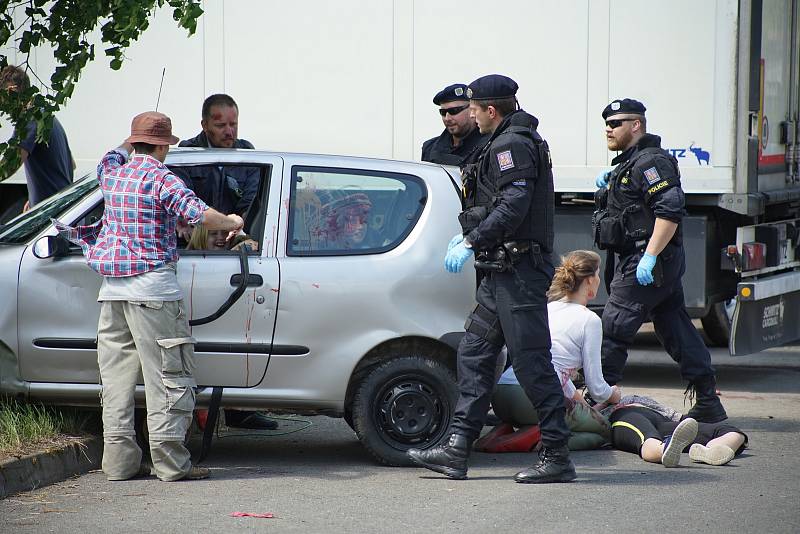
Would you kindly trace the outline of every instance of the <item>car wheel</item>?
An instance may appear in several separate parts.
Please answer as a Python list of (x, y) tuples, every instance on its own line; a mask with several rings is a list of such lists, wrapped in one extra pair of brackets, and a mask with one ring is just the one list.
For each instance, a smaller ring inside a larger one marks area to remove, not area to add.
[(715, 346), (724, 347), (728, 346), (733, 314), (735, 307), (735, 299), (715, 303), (706, 315), (700, 319), (704, 330), (707, 336)]
[(343, 418), (348, 425), (351, 429), (355, 430), (353, 420), (353, 415), (351, 410), (347, 409), (346, 409), (344, 413)]
[(457, 395), (456, 379), (454, 373), (438, 360), (419, 356), (405, 356), (394, 358), (371, 371), (359, 386), (352, 405), (353, 427), (359, 439), (373, 457), (383, 464), (394, 466), (412, 465), (405, 452), (411, 448), (429, 448), (442, 441), (450, 425)]

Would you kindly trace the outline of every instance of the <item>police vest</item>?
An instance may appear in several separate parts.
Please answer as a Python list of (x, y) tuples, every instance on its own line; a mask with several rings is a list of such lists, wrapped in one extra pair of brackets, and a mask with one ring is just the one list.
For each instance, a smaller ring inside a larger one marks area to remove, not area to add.
[(465, 207), (487, 207), (487, 214), (499, 203), (499, 191), (510, 182), (499, 175), (495, 175), (490, 164), (488, 154), (492, 143), (504, 135), (518, 134), (524, 138), (524, 142), (532, 144), (536, 162), (536, 176), (530, 178), (534, 188), (531, 206), (527, 215), (513, 234), (504, 236), (504, 241), (515, 240), (529, 240), (538, 243), (546, 253), (552, 252), (554, 237), (553, 221), (554, 215), (554, 192), (551, 157), (547, 142), (532, 129), (524, 126), (510, 126), (484, 147), (479, 156), (477, 177), (474, 189), (465, 199)]
[(642, 157), (652, 154), (668, 154), (663, 149), (655, 147), (647, 147), (636, 152), (631, 158), (614, 169), (609, 176), (609, 184), (607, 200), (607, 210), (609, 217), (617, 221), (616, 229), (615, 246), (601, 247), (611, 249), (620, 253), (627, 252), (638, 247), (645, 246), (647, 240), (652, 235), (655, 223), (655, 216), (642, 196), (637, 202), (633, 202), (622, 193), (622, 187), (635, 169), (637, 163)]

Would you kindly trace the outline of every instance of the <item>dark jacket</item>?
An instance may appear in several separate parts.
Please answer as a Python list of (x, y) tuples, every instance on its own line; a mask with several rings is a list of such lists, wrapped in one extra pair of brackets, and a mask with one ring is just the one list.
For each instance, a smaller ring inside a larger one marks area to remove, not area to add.
[(467, 237), (476, 250), (489, 250), (508, 240), (531, 240), (539, 243), (546, 252), (552, 251), (554, 206), (552, 170), (547, 144), (537, 131), (538, 119), (522, 110), (518, 110), (504, 118), (491, 137), (489, 143), (480, 154), (478, 180), (484, 184), (483, 191), (496, 191), (492, 211)]
[[(680, 223), (684, 215), (685, 197), (681, 185), (678, 163), (668, 152), (660, 148), (661, 137), (651, 134), (645, 134), (637, 143), (614, 158), (611, 163), (616, 166), (609, 178), (608, 207), (610, 215), (615, 215), (627, 207), (638, 204), (644, 208), (643, 213), (652, 219), (645, 224), (652, 233), (653, 217)], [(673, 244), (681, 244), (681, 230), (680, 225), (671, 240)]]
[[(249, 208), (258, 191), (259, 185), (259, 169), (251, 167), (219, 167), (183, 168), (177, 173), (197, 195), (212, 207), (224, 213), (235, 213), (244, 215)], [(183, 147), (203, 147), (212, 148), (205, 133), (201, 133), (195, 137), (181, 141), (178, 146)], [(242, 139), (236, 139), (233, 149), (255, 149), (249, 141)]]
[(465, 159), (475, 152), (475, 156), (489, 139), (489, 135), (482, 135), (477, 127), (469, 135), (462, 139), (461, 144), (456, 147), (452, 145), (452, 135), (445, 129), (440, 136), (430, 139), (424, 142), (422, 147), (421, 160), (423, 161), (441, 164), (458, 166), (465, 162)]

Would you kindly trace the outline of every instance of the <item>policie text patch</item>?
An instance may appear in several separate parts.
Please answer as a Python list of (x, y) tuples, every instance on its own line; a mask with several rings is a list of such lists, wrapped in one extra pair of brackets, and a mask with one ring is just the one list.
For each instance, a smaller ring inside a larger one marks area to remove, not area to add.
[(505, 151), (497, 154), (497, 158), (499, 166), (501, 171), (505, 171), (514, 167), (514, 163), (512, 158), (511, 151)]
[(656, 167), (652, 167), (644, 171), (644, 175), (649, 185), (652, 185), (656, 183), (661, 180), (661, 178), (657, 171)]

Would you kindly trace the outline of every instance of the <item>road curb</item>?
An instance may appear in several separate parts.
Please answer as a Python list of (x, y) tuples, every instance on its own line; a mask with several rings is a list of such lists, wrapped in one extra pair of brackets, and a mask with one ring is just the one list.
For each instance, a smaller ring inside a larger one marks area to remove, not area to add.
[(72, 476), (82, 474), (99, 467), (101, 462), (103, 447), (103, 438), (98, 436), (83, 439), (63, 448), (49, 450), (0, 463), (0, 499), (19, 492), (28, 491), (47, 485), (62, 481)]

